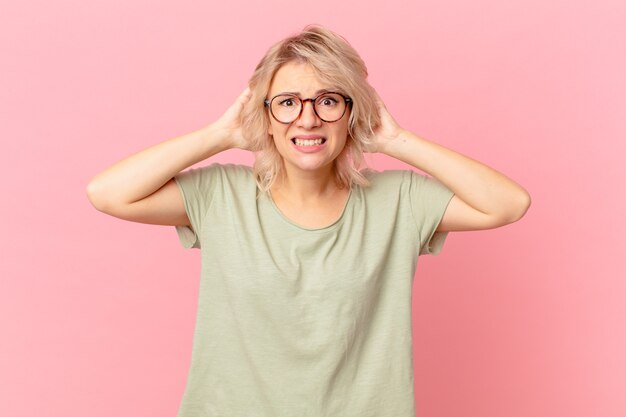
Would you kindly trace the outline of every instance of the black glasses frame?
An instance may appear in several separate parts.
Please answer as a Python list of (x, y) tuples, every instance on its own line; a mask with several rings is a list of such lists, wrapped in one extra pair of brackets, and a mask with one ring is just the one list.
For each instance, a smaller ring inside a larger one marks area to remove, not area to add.
[[(313, 98), (303, 99), (294, 94), (283, 94), (285, 93), (278, 94), (270, 99), (264, 99), (264, 106), (269, 108), (270, 113), (274, 119), (278, 122), (282, 124), (289, 124), (298, 119), (301, 115), (303, 111), (305, 103), (308, 101), (310, 101), (313, 107), (314, 112), (319, 119), (327, 123), (332, 123), (337, 121), (343, 118), (348, 107), (348, 105), (352, 105), (353, 103), (352, 99), (338, 92), (330, 91), (326, 91)], [(341, 116), (335, 120), (329, 121), (322, 118), (317, 112), (316, 105), (315, 105), (317, 98), (326, 94), (336, 94), (340, 96), (344, 99), (345, 103), (345, 107), (343, 112)], [(301, 106), (299, 114), (293, 120), (289, 122), (284, 122), (279, 120), (273, 113), (271, 104), (278, 96), (292, 96), (296, 98), (301, 101)]]

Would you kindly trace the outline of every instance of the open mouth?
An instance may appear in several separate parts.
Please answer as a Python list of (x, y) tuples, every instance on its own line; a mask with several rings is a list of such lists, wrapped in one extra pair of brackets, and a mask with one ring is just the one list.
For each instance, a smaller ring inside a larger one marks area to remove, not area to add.
[(295, 145), (300, 146), (317, 146), (325, 143), (326, 139), (324, 138), (312, 139), (306, 139), (292, 138), (291, 140)]

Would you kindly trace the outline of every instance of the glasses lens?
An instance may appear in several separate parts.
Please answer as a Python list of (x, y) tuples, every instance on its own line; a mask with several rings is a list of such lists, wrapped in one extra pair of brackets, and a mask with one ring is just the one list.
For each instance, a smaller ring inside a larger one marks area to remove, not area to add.
[(271, 109), (272, 113), (277, 120), (284, 123), (288, 123), (296, 119), (300, 113), (301, 103), (300, 99), (296, 96), (290, 95), (279, 95), (274, 98), (271, 103)]
[(318, 97), (315, 103), (315, 108), (320, 118), (327, 122), (335, 121), (341, 118), (345, 109), (345, 101), (341, 95), (333, 93), (327, 93)]
[[(319, 117), (326, 122), (333, 122), (338, 120), (343, 116), (346, 105), (344, 98), (340, 95), (335, 93), (325, 93), (316, 98), (315, 105), (315, 109)], [(271, 103), (271, 109), (272, 113), (277, 120), (283, 123), (289, 123), (294, 121), (300, 114), (302, 103), (300, 99), (294, 95), (279, 95), (274, 98)]]

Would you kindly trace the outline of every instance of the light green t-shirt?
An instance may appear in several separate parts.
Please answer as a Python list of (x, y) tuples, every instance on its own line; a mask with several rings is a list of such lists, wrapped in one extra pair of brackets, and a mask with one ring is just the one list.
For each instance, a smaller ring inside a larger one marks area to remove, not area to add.
[(321, 229), (306, 229), (292, 222), (281, 213), (268, 194), (258, 192), (251, 168), (246, 166), (214, 164), (180, 173), (176, 177), (192, 227), (176, 226), (182, 246), (200, 248), (202, 264), (198, 306), (191, 363), (178, 417), (414, 417), (411, 305), (413, 280), (419, 254), (439, 254), (448, 233), (435, 231), (454, 193), (436, 179), (407, 170), (365, 173), (372, 184), (368, 187), (353, 186), (341, 217), (334, 223)]

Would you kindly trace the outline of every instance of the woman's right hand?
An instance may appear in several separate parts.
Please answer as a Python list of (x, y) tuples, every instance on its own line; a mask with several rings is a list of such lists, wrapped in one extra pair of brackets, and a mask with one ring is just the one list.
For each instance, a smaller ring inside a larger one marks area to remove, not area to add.
[(223, 135), (224, 140), (228, 145), (229, 148), (238, 148), (246, 150), (250, 150), (249, 141), (242, 133), (241, 114), (244, 107), (249, 101), (252, 94), (248, 86), (237, 98), (234, 103), (230, 106), (220, 118), (212, 124), (212, 127), (219, 131), (221, 136)]

